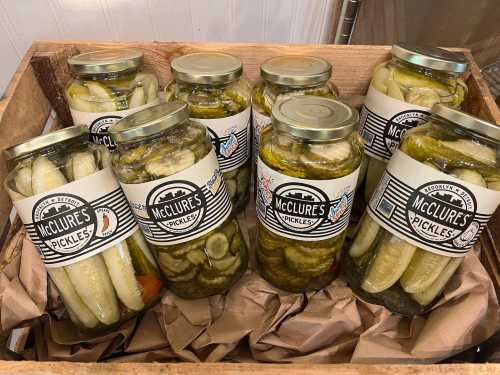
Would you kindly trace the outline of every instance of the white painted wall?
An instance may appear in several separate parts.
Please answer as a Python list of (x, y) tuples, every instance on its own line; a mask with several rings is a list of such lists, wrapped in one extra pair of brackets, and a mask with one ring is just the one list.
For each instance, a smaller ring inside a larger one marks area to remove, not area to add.
[(50, 39), (54, 40), (73, 39), (120, 41), (207, 41), (252, 42), (313, 43), (327, 43), (331, 27), (333, 6), (337, 0), (0, 0), (0, 49), (1, 53), (0, 76), (0, 94), (4, 90), (23, 55), (33, 40)]

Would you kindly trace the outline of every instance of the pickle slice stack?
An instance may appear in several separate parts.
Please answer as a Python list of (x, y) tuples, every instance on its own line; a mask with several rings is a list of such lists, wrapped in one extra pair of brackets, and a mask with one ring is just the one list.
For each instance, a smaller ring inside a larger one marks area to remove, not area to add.
[[(162, 284), (155, 262), (138, 229), (133, 235), (117, 244), (109, 247), (102, 252), (66, 266), (55, 268), (48, 268), (48, 272), (60, 292), (65, 305), (72, 320), (83, 329), (95, 329), (113, 325), (131, 313), (141, 310), (159, 294)], [(13, 178), (5, 183), (13, 201), (48, 191), (93, 174), (110, 165), (109, 151), (102, 145), (93, 145), (89, 148), (71, 150), (63, 154), (56, 153), (49, 156), (41, 155), (21, 163), (13, 170)]]
[(176, 294), (184, 298), (191, 299), (204, 297), (225, 292), (242, 274), (246, 268), (247, 258), (247, 250), (236, 219), (229, 219), (222, 225), (200, 238), (176, 245), (168, 246), (156, 246), (160, 267), (166, 276), (170, 287)]
[(118, 111), (135, 108), (152, 102), (156, 100), (158, 96), (158, 80), (153, 74), (143, 73), (137, 73), (137, 74), (117, 79), (101, 80), (72, 81), (65, 89), (67, 99), (71, 108), (78, 111), (89, 112), (107, 112)]

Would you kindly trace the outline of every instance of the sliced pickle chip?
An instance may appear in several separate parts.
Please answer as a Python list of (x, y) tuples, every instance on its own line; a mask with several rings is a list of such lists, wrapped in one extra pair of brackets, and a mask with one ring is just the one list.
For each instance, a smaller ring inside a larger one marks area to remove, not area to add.
[(447, 86), (440, 82), (435, 79), (431, 78), (419, 73), (404, 69), (395, 68), (393, 71), (393, 79), (398, 83), (407, 88), (413, 87), (419, 87), (436, 89), (441, 90), (447, 90)]
[(199, 265), (204, 263), (207, 258), (205, 254), (202, 250), (196, 249), (188, 252), (186, 256), (187, 260), (194, 265)]
[(141, 106), (145, 104), (146, 104), (146, 95), (145, 91), (143, 87), (136, 87), (132, 93), (129, 100), (129, 108), (133, 108)]
[(161, 266), (165, 268), (175, 274), (179, 274), (187, 271), (191, 266), (190, 262), (186, 260), (173, 258), (172, 256), (165, 252), (159, 252), (158, 257)]
[(390, 77), (390, 70), (384, 67), (380, 67), (378, 68), (377, 68), (374, 74), (372, 79), (371, 84), (374, 88), (383, 93), (386, 94), (388, 89), (387, 86), (386, 82)]
[(370, 293), (379, 293), (389, 288), (398, 281), (406, 269), (416, 251), (416, 247), (388, 233), (386, 233), (377, 247), (375, 251), (375, 255), (370, 264), (361, 285), (364, 290)]
[(425, 306), (429, 304), (443, 291), (445, 286), (455, 273), (459, 266), (461, 265), (463, 258), (452, 258), (431, 285), (424, 290), (410, 295), (411, 297), (421, 305)]
[(228, 241), (231, 241), (234, 235), (237, 233), (238, 229), (237, 224), (235, 220), (232, 220), (227, 223), (227, 224), (223, 226), (221, 230), (225, 235), (227, 237)]
[(145, 166), (146, 171), (150, 174), (156, 176), (169, 176), (188, 168), (195, 163), (196, 159), (194, 154), (189, 150), (180, 150), (174, 153), (169, 154), (168, 157), (164, 157), (157, 159), (146, 161)]
[(418, 88), (409, 88), (407, 93), (405, 97), (406, 102), (428, 108), (431, 108), (435, 104), (441, 102), (441, 98), (436, 91), (430, 88), (422, 88), (416, 87)]
[(215, 260), (211, 259), (210, 261), (211, 265), (215, 270), (222, 271), (226, 270), (232, 266), (239, 258), (238, 256), (227, 256), (222, 259), (218, 260)]
[(345, 141), (329, 144), (325, 144), (309, 145), (309, 158), (315, 160), (324, 160), (328, 162), (334, 162), (336, 163), (344, 160), (348, 158), (352, 155), (352, 148), (350, 142)]
[(262, 263), (266, 266), (285, 265), (283, 264), (284, 260), (281, 251), (279, 254), (273, 255), (268, 255), (261, 251), (260, 250), (259, 252), (260, 248), (256, 253), (258, 261)]
[(280, 264), (274, 266), (270, 265), (266, 267), (262, 267), (262, 272), (265, 277), (273, 284), (290, 290), (295, 290), (298, 292), (302, 291), (304, 287), (310, 280), (310, 278), (303, 275), (297, 275), (289, 271)]
[(231, 199), (232, 199), (236, 196), (237, 190), (237, 184), (235, 180), (233, 179), (227, 179), (229, 180), (225, 180), (226, 188), (227, 186), (228, 193)]
[(407, 293), (415, 293), (423, 291), (429, 287), (438, 277), (446, 266), (450, 259), (449, 257), (436, 254), (421, 249), (417, 249), (410, 262), (407, 268), (400, 279), (400, 284)]
[(228, 253), (229, 249), (229, 243), (227, 238), (223, 233), (219, 232), (215, 232), (208, 237), (205, 244), (207, 253), (210, 258), (218, 260), (224, 257)]
[(215, 276), (202, 272), (200, 273), (199, 273), (197, 278), (198, 282), (204, 286), (211, 287), (221, 287), (225, 284), (230, 280), (227, 276), (221, 275), (223, 276)]
[(327, 270), (331, 265), (333, 261), (333, 257), (324, 257), (324, 258), (316, 256), (313, 251), (309, 252), (304, 251), (297, 247), (293, 246), (290, 246), (285, 248), (284, 252), (285, 256), (285, 260), (288, 267), (295, 272), (299, 274), (314, 274), (321, 273)]
[(240, 251), (242, 243), (241, 237), (239, 233), (236, 233), (233, 237), (231, 241), (230, 248), (230, 252), (234, 255), (238, 254)]
[(237, 256), (235, 261), (227, 268), (223, 270), (221, 270), (218, 272), (222, 275), (229, 276), (233, 275), (240, 269), (242, 261), (241, 262), (241, 257)]
[(387, 88), (387, 95), (393, 98), (398, 100), (403, 101), (405, 100), (404, 95), (400, 87), (395, 81), (391, 80), (387, 80), (386, 82)]
[(183, 282), (188, 281), (194, 279), (197, 273), (197, 268), (192, 268), (194, 269), (190, 269), (189, 271), (179, 275), (173, 276), (169, 276), (168, 279), (172, 282)]

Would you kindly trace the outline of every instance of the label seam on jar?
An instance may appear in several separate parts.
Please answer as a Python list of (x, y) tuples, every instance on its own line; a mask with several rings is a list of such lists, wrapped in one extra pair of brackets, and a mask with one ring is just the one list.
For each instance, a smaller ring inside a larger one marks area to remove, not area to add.
[(453, 257), (464, 257), (479, 239), (480, 235), (500, 202), (500, 193), (483, 187), (468, 183), (427, 166), (415, 160), (398, 149), (391, 159), (367, 207), (368, 214), (380, 225), (389, 232), (424, 250), (438, 254)]
[[(13, 202), (30, 238), (37, 248), (46, 267), (51, 268), (64, 266), (78, 262), (101, 252), (131, 236), (138, 228), (137, 224), (122, 190), (118, 184), (110, 168), (106, 168), (91, 175), (66, 184), (53, 190)], [(69, 249), (72, 240), (75, 245)]]
[(261, 113), (257, 110), (255, 105), (252, 105), (252, 128), (253, 132), (252, 145), (252, 149), (254, 157), (254, 163), (257, 164), (258, 155), (259, 151), (259, 138), (262, 131), (267, 125), (271, 124), (272, 121), (270, 116), (265, 115)]
[(227, 117), (215, 119), (211, 119), (191, 118), (192, 121), (200, 123), (207, 127), (209, 134), (217, 156), (220, 168), (223, 173), (231, 171), (238, 168), (247, 162), (250, 156), (250, 123), (251, 107), (249, 106), (243, 111), (235, 115)]
[(144, 183), (134, 184), (121, 184), (138, 222), (147, 241), (155, 245), (172, 245), (186, 242), (200, 237), (214, 229), (226, 220), (230, 215), (232, 207), (228, 192), (217, 163), (217, 158), (213, 149), (200, 161), (186, 169), (173, 175)]
[(406, 131), (427, 121), (430, 115), (429, 109), (424, 107), (398, 100), (381, 93), (370, 85), (365, 101), (360, 112), (360, 126), (359, 133), (363, 137), (365, 154), (383, 161), (389, 161), (393, 153), (397, 149), (400, 140)]
[(137, 107), (119, 111), (103, 112), (87, 112), (75, 110), (71, 108), (70, 109), (73, 121), (75, 125), (86, 125), (89, 129), (89, 140), (94, 143), (105, 145), (109, 150), (113, 150), (116, 148), (116, 144), (111, 138), (108, 133), (108, 128), (119, 120), (129, 115), (142, 110), (159, 104), (160, 102), (159, 98), (157, 98), (149, 103)]
[(347, 228), (351, 211), (359, 168), (347, 175), (336, 179), (320, 180), (299, 179), (279, 173), (268, 167), (259, 157), (258, 162), (257, 195), (256, 209), (259, 222), (273, 233), (289, 238), (305, 241), (316, 241), (331, 238), (340, 234)]

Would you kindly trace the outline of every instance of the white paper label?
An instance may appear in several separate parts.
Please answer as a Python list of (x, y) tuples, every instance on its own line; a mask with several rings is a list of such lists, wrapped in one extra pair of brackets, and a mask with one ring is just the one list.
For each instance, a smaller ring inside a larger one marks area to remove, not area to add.
[(220, 168), (223, 173), (236, 169), (245, 163), (250, 156), (250, 120), (251, 108), (249, 107), (243, 111), (235, 115), (228, 117), (216, 119), (206, 119), (192, 118), (191, 120), (201, 123), (207, 127), (217, 156)]
[(82, 260), (101, 252), (127, 238), (138, 228), (125, 196), (110, 168), (106, 168), (94, 174), (69, 183), (53, 190), (14, 202), (16, 208), (33, 243), (38, 249), (42, 259), (48, 268), (68, 265)]
[(213, 149), (210, 153), (194, 165), (176, 174), (149, 182), (137, 184), (122, 184), (123, 189), (147, 241), (156, 245), (170, 245), (189, 241), (204, 235), (224, 222), (229, 215), (232, 208), (229, 196), (220, 170), (218, 166), (216, 154)]
[(267, 125), (271, 124), (271, 117), (265, 115), (261, 113), (252, 105), (252, 120), (253, 138), (252, 147), (254, 158), (254, 163), (256, 164), (258, 159), (259, 149), (260, 136), (262, 131)]
[(113, 150), (116, 148), (116, 144), (112, 140), (108, 133), (108, 128), (119, 120), (131, 114), (152, 106), (159, 104), (159, 97), (153, 101), (147, 104), (137, 107), (125, 110), (109, 112), (87, 112), (79, 111), (69, 108), (75, 125), (86, 125), (89, 129), (89, 140), (94, 143), (105, 145), (109, 150)]
[(384, 228), (395, 235), (422, 249), (445, 256), (458, 257), (464, 256), (478, 240), (482, 231), (500, 203), (500, 192), (469, 183), (436, 170), (417, 161), (398, 150), (391, 159), (377, 188), (369, 203), (367, 210), (371, 217)]
[(285, 237), (305, 241), (316, 241), (331, 238), (341, 233), (348, 225), (359, 168), (351, 174), (337, 179), (323, 180), (314, 180), (294, 178), (275, 171), (267, 166), (259, 157), (257, 168), (257, 198), (256, 207), (259, 220), (268, 230)]
[(390, 159), (394, 151), (398, 148), (400, 140), (406, 131), (427, 121), (430, 115), (428, 108), (423, 107), (395, 99), (382, 93), (370, 86), (360, 113), (360, 134), (364, 140), (365, 152), (368, 155), (380, 160), (387, 161)]

